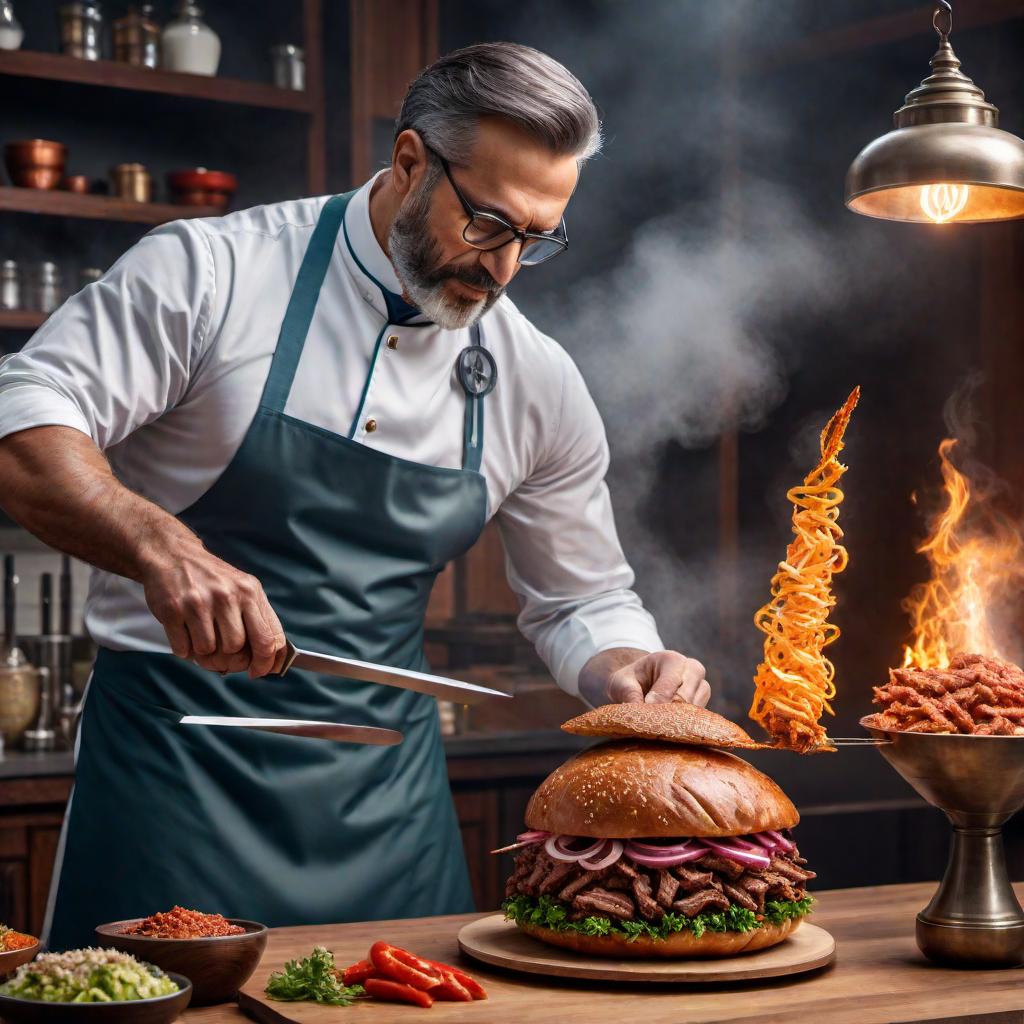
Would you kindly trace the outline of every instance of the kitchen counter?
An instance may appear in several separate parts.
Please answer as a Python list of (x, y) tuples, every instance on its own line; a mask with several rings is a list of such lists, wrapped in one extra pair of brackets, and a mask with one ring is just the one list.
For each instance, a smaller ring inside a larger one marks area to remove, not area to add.
[[(365, 957), (370, 944), (379, 937), (437, 959), (459, 962), (487, 986), (489, 1000), (472, 1003), (437, 1003), (430, 1009), (429, 1022), (641, 1020), (646, 1024), (679, 1024), (742, 1021), (755, 1024), (801, 1020), (831, 1024), (888, 1024), (892, 1022), (963, 1022), (967, 1024), (1008, 1024), (1021, 1021), (1024, 1004), (1024, 970), (966, 971), (937, 967), (924, 960), (914, 944), (914, 915), (927, 903), (936, 885), (922, 884), (819, 892), (819, 907), (811, 920), (831, 932), (839, 944), (835, 964), (813, 974), (769, 982), (704, 988), (665, 985), (599, 984), (504, 972), (460, 956), (455, 939), (459, 928), (479, 914), (400, 921), (274, 929), (262, 964), (244, 991), (259, 997), (268, 974), (290, 959), (307, 955), (316, 944), (329, 946), (343, 965)], [(406, 1022), (416, 1015), (415, 1007), (374, 1002), (343, 1008), (246, 1000), (251, 1018), (263, 1022), (323, 1021)], [(242, 1024), (248, 1016), (235, 1004), (186, 1011), (183, 1024)], [(1017, 886), (1019, 898), (1024, 897), (1024, 884)]]

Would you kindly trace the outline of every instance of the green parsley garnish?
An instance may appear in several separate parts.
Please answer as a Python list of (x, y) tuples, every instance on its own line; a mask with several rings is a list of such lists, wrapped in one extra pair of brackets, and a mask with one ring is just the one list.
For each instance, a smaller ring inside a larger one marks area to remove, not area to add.
[(332, 953), (325, 948), (317, 946), (309, 957), (287, 962), (283, 971), (271, 973), (265, 991), (273, 999), (281, 1001), (312, 1001), (331, 1005), (344, 1006), (350, 1005), (354, 999), (363, 995), (365, 991), (361, 985), (345, 986), (342, 982)]
[(536, 899), (525, 895), (518, 895), (505, 901), (502, 906), (506, 919), (521, 923), (533, 924), (558, 931), (575, 932), (590, 936), (619, 935), (631, 940), (644, 936), (661, 940), (671, 934), (688, 930), (699, 939), (705, 932), (752, 931), (765, 923), (776, 925), (809, 913), (814, 901), (809, 895), (800, 901), (767, 901), (762, 922), (754, 912), (734, 905), (724, 911), (706, 912), (691, 918), (668, 911), (659, 921), (619, 921), (600, 916), (591, 916), (575, 921), (568, 919), (569, 906), (546, 895)]

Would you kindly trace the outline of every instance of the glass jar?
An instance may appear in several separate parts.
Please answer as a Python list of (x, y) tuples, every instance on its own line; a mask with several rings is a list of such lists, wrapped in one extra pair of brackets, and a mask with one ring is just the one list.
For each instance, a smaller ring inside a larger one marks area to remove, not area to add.
[(28, 308), (48, 314), (52, 313), (63, 301), (61, 272), (57, 264), (49, 261), (43, 261), (36, 266), (33, 273), (28, 291), (29, 304)]
[(160, 65), (160, 29), (154, 17), (155, 6), (151, 3), (131, 4), (125, 15), (113, 22), (112, 29), (114, 60), (136, 66), (156, 68)]
[(22, 298), (21, 277), (18, 263), (13, 260), (4, 260), (0, 266), (0, 309), (7, 310), (17, 310), (22, 309)]
[(102, 58), (102, 44), (103, 14), (98, 0), (76, 0), (76, 2), (65, 4), (58, 9), (61, 53), (81, 59), (98, 60)]
[(0, 0), (0, 49), (7, 50), (15, 50), (19, 49), (24, 38), (24, 30), (14, 13), (11, 0)]
[(220, 59), (221, 45), (219, 37), (203, 20), (203, 12), (200, 6), (192, 0), (182, 0), (175, 18), (164, 29), (161, 37), (164, 66), (169, 70), (211, 76), (216, 74)]
[(7, 743), (15, 743), (36, 720), (40, 705), (41, 690), (39, 673), (26, 659), (18, 647), (10, 651), (4, 651), (0, 657), (0, 734)]
[(290, 44), (281, 44), (271, 48), (274, 84), (279, 88), (301, 91), (305, 91), (305, 74), (304, 51), (301, 47)]

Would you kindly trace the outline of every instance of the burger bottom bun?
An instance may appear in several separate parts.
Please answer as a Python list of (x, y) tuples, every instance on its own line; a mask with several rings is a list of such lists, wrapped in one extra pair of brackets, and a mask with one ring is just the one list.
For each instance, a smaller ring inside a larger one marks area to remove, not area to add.
[(516, 924), (522, 931), (546, 943), (588, 955), (621, 959), (640, 959), (663, 958), (684, 959), (729, 957), (770, 947), (783, 941), (799, 927), (801, 918), (791, 918), (778, 925), (764, 925), (748, 932), (705, 932), (699, 939), (688, 931), (674, 933), (661, 940), (643, 936), (631, 941), (624, 936), (589, 936), (574, 932), (558, 931), (527, 923)]

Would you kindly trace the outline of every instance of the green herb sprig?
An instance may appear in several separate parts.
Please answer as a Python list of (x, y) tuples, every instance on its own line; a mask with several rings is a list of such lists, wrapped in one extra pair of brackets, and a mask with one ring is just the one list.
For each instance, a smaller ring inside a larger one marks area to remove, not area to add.
[(300, 960), (293, 960), (286, 963), (283, 971), (272, 973), (266, 986), (265, 993), (273, 999), (281, 1001), (312, 1001), (329, 1005), (346, 1006), (365, 993), (361, 985), (345, 986), (338, 975), (333, 954), (325, 948), (319, 946), (314, 948), (311, 955)]
[(706, 932), (748, 932), (765, 924), (778, 925), (789, 919), (803, 916), (810, 912), (814, 900), (810, 895), (799, 901), (767, 901), (762, 922), (753, 911), (734, 905), (724, 911), (703, 913), (691, 918), (668, 911), (659, 921), (634, 920), (630, 921), (616, 921), (600, 916), (589, 916), (579, 920), (569, 920), (569, 906), (547, 896), (536, 898), (518, 895), (505, 901), (502, 908), (508, 920), (536, 925), (558, 931), (573, 932), (591, 936), (621, 935), (632, 941), (642, 936), (661, 940), (672, 934), (688, 930), (698, 939)]

